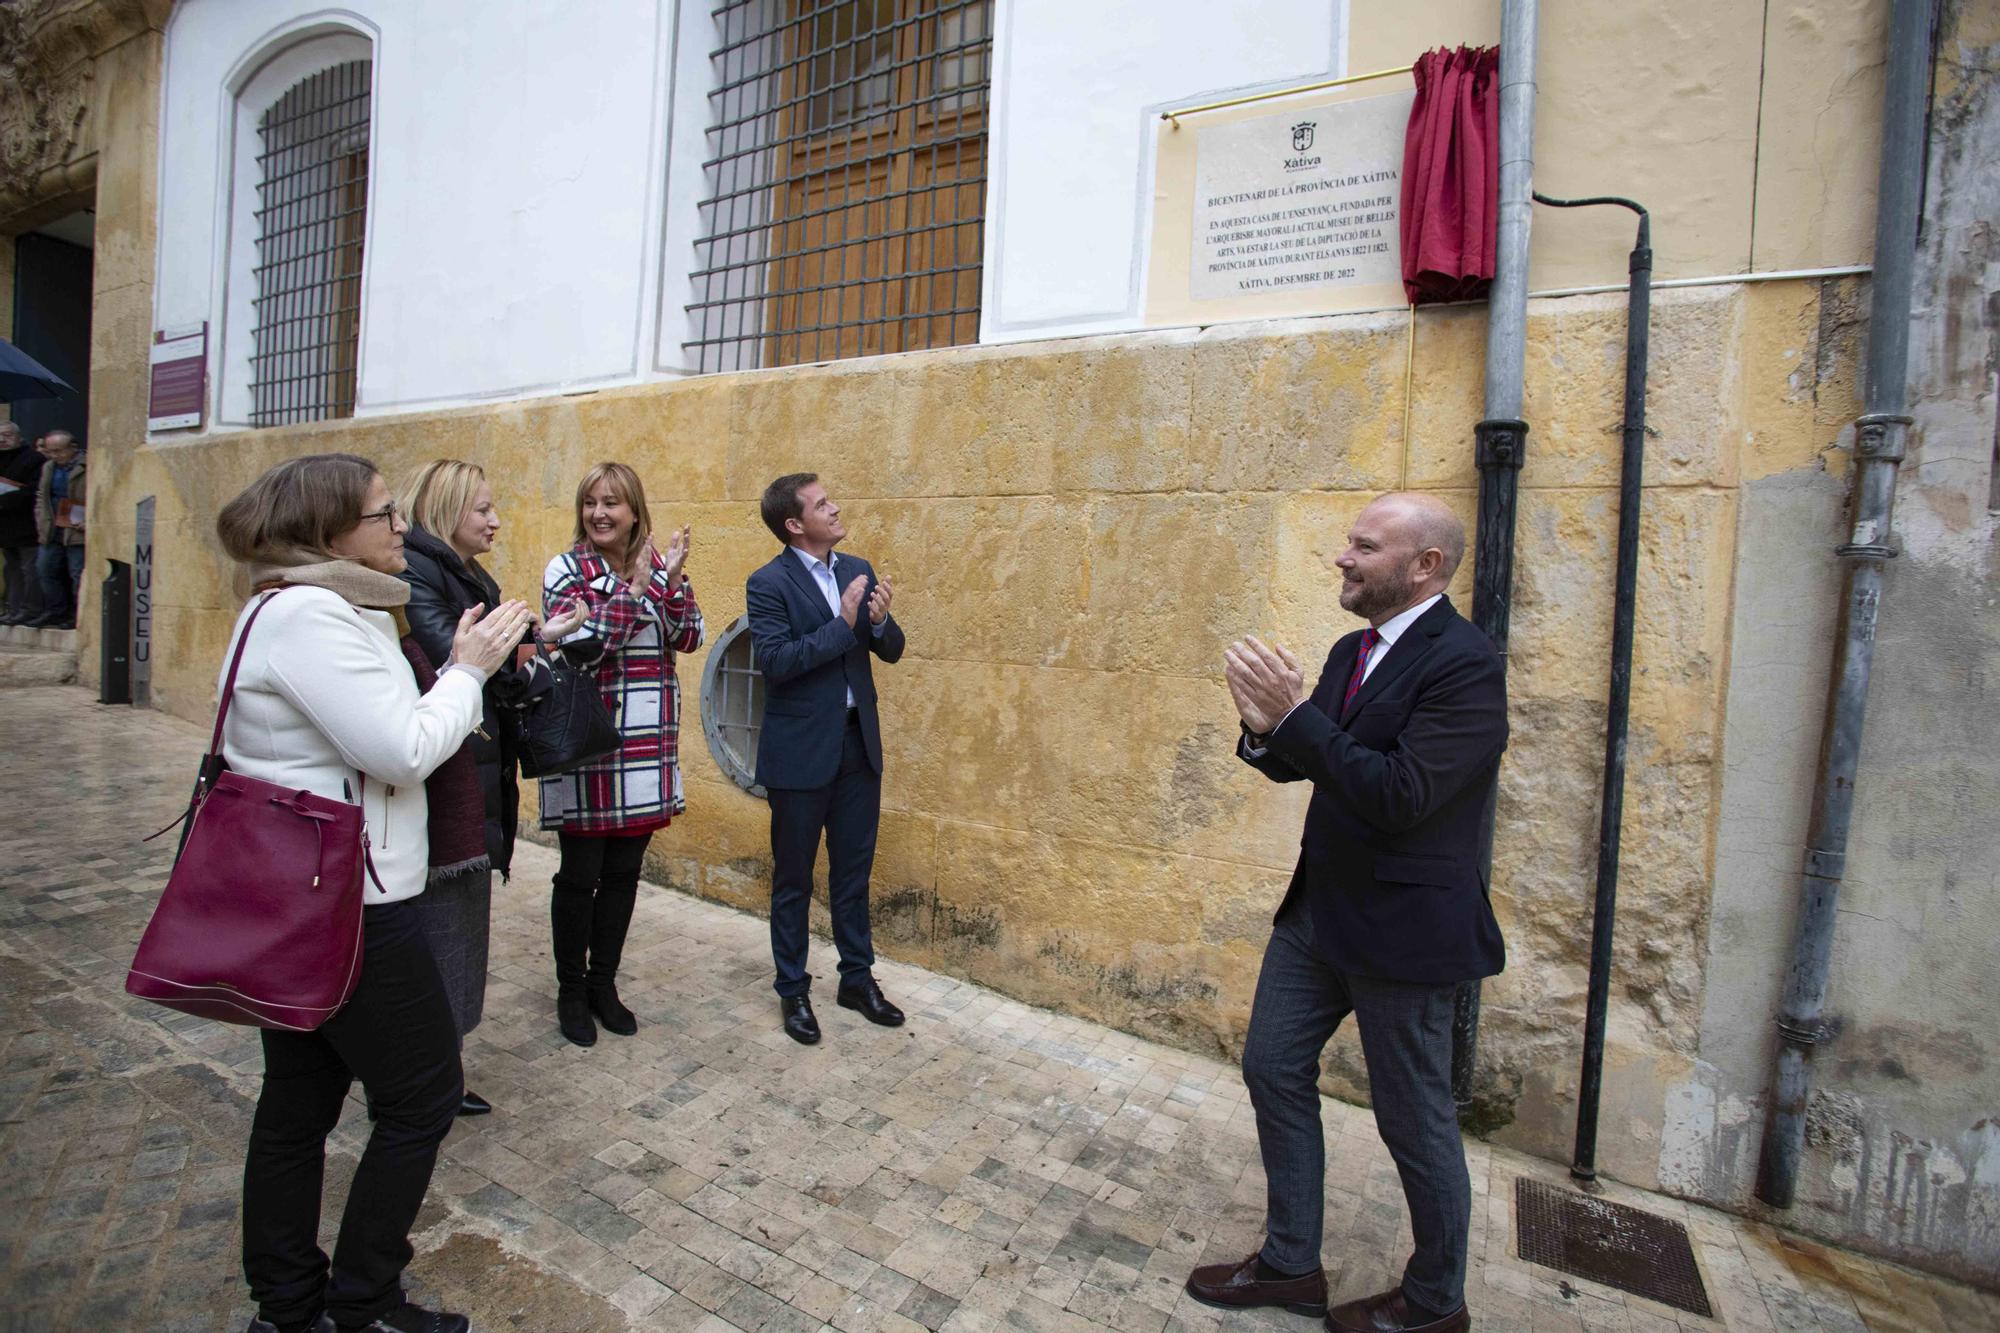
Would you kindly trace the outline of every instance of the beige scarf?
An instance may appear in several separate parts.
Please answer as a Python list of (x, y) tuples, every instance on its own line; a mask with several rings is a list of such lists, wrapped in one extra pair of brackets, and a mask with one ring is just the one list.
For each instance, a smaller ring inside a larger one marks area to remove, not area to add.
[(247, 564), (240, 567), (240, 577), (248, 589), (276, 583), (312, 586), (336, 592), (353, 605), (392, 611), (406, 605), (410, 598), (410, 586), (398, 577), (371, 569), (352, 560), (337, 560), (292, 564), (271, 563)]

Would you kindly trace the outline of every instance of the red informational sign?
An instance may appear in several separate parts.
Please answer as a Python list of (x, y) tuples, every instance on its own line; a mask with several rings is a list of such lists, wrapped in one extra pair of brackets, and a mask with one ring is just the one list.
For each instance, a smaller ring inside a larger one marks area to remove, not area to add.
[(151, 371), (148, 420), (149, 432), (201, 427), (205, 398), (207, 350), (207, 323), (187, 328), (154, 332), (154, 343), (150, 351)]

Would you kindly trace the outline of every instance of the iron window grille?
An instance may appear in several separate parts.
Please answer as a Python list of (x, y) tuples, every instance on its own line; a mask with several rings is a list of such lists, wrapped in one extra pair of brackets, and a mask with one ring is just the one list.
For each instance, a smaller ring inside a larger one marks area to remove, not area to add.
[(363, 239), (367, 201), (371, 60), (355, 60), (332, 66), (297, 82), (258, 119), (260, 141), (251, 389), (251, 424), (265, 426), (353, 416), (356, 398)]
[(765, 682), (757, 665), (746, 615), (733, 621), (717, 638), (709, 652), (702, 676), (700, 702), (704, 734), (711, 754), (718, 766), (743, 789), (760, 798), (767, 794), (754, 778), (757, 749), (764, 709)]
[(993, 0), (721, 0), (713, 10), (720, 45), (710, 54), (719, 81), (710, 96), (709, 197), (704, 200), (686, 348), (701, 371), (755, 368), (975, 342), (979, 324)]

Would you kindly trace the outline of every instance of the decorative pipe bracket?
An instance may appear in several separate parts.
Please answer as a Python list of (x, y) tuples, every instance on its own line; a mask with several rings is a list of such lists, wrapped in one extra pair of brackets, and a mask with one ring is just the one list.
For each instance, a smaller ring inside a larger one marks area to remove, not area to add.
[(1808, 849), (1804, 863), (1804, 873), (1817, 878), (1838, 881), (1844, 877), (1845, 852), (1816, 849)]
[(1481, 470), (1495, 467), (1519, 469), (1523, 465), (1525, 454), (1525, 441), (1529, 428), (1525, 421), (1510, 419), (1486, 419), (1475, 424), (1476, 464)]
[(1906, 457), (1907, 431), (1914, 419), (1908, 414), (1867, 414), (1857, 418), (1854, 452), (1858, 459), (1901, 463)]
[(1810, 1048), (1837, 1035), (1835, 1029), (1826, 1024), (1818, 1022), (1795, 1022), (1780, 1015), (1775, 1022), (1782, 1038), (1793, 1045)]

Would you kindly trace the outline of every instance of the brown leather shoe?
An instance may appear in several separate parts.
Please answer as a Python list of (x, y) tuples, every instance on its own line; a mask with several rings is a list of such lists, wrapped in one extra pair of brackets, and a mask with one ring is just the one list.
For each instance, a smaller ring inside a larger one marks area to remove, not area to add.
[(1330, 1333), (1464, 1333), (1470, 1326), (1468, 1308), (1463, 1304), (1454, 1312), (1437, 1321), (1421, 1324), (1410, 1323), (1406, 1301), (1400, 1286), (1388, 1291), (1339, 1305), (1328, 1312), (1325, 1323)]
[(1204, 1266), (1193, 1271), (1184, 1286), (1188, 1294), (1204, 1304), (1223, 1308), (1282, 1307), (1293, 1313), (1317, 1317), (1326, 1314), (1328, 1289), (1324, 1271), (1317, 1269), (1302, 1277), (1279, 1281), (1260, 1280), (1257, 1276), (1258, 1254), (1253, 1254), (1238, 1263)]

